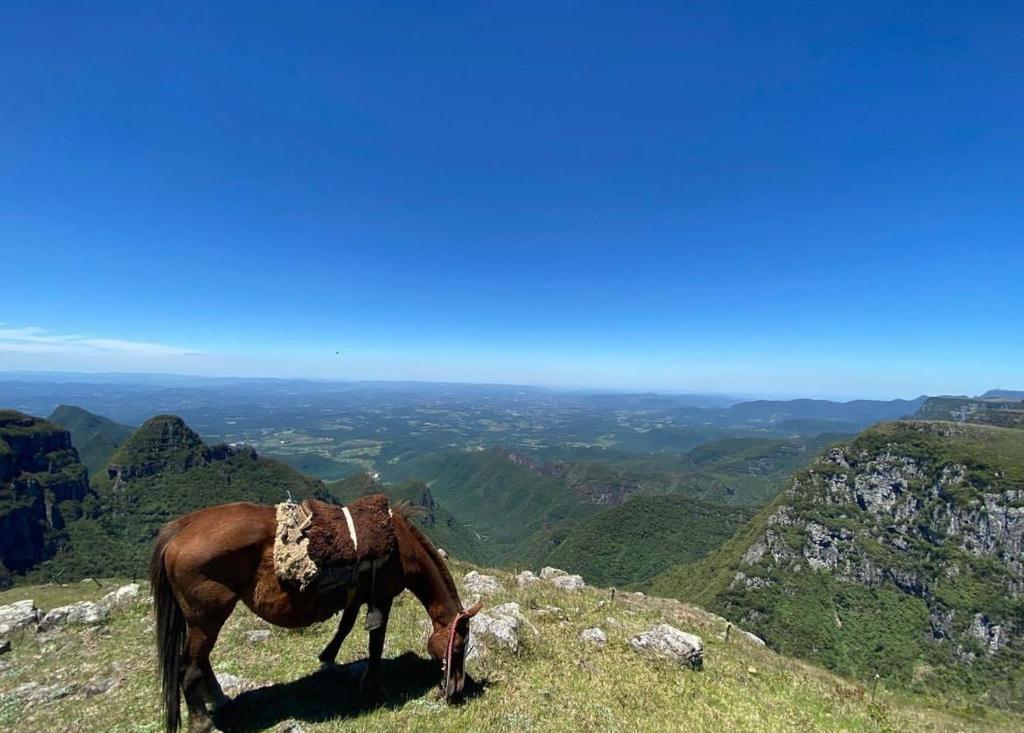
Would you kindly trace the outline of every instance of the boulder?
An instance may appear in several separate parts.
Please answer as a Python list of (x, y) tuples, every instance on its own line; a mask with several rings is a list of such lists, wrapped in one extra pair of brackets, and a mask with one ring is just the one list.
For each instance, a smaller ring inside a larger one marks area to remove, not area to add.
[(109, 610), (106, 606), (95, 603), (85, 601), (55, 608), (45, 614), (39, 624), (39, 630), (45, 632), (61, 626), (70, 625), (93, 625), (105, 621), (109, 616)]
[(108, 611), (128, 606), (134, 603), (139, 598), (140, 586), (136, 583), (132, 583), (121, 587), (104, 596), (97, 604), (105, 607)]
[(248, 679), (225, 672), (215, 671), (215, 675), (225, 694), (230, 697), (234, 697), (243, 692), (257, 688), (256, 683)]
[(466, 659), (478, 658), (489, 649), (494, 647), (506, 649), (514, 654), (518, 653), (520, 646), (519, 634), (521, 622), (524, 621), (519, 605), (515, 603), (506, 603), (484, 612), (479, 613), (471, 619), (469, 643), (466, 653)]
[(594, 627), (583, 630), (580, 634), (579, 637), (581, 641), (597, 646), (602, 647), (607, 644), (607, 636), (600, 628)]
[(566, 571), (548, 566), (543, 568), (540, 572), (540, 578), (544, 580), (551, 580), (555, 578), (568, 575)]
[(90, 697), (107, 693), (118, 685), (120, 681), (117, 677), (96, 677), (87, 682), (81, 687), (81, 691), (86, 697)]
[(737, 629), (740, 635), (740, 637), (749, 642), (759, 646), (766, 646), (766, 642), (764, 640), (752, 633), (741, 629)]
[(667, 624), (658, 624), (648, 631), (632, 637), (628, 641), (629, 645), (637, 652), (645, 655), (665, 658), (693, 669), (701, 669), (703, 664), (703, 642), (698, 636), (684, 632)]
[(254, 630), (246, 632), (245, 637), (251, 643), (256, 644), (263, 643), (269, 640), (271, 634), (270, 630), (263, 629), (259, 630)]
[(564, 575), (555, 577), (551, 581), (552, 585), (561, 590), (568, 591), (582, 591), (586, 586), (581, 576), (577, 575)]
[(8, 605), (0, 606), (0, 634), (6, 634), (16, 630), (37, 624), (39, 620), (40, 612), (33, 600), (23, 600)]
[(527, 570), (516, 575), (516, 582), (518, 587), (523, 588), (527, 587), (542, 580), (537, 575), (532, 572)]
[(478, 573), (477, 571), (471, 571), (464, 576), (463, 581), (463, 585), (468, 594), (478, 597), (483, 596), (489, 596), (501, 592), (502, 588), (500, 583), (495, 577)]
[(14, 688), (7, 693), (7, 697), (15, 699), (28, 706), (47, 703), (71, 695), (72, 688), (56, 684), (50, 685), (42, 685), (36, 682), (28, 682)]

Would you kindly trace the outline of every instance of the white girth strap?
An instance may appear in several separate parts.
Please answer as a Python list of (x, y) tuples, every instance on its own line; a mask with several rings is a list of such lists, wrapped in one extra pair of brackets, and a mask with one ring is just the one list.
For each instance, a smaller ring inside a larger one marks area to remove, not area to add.
[(358, 550), (358, 544), (355, 526), (349, 510), (347, 507), (342, 507), (342, 509), (347, 525), (350, 537), (352, 541), (355, 550)]

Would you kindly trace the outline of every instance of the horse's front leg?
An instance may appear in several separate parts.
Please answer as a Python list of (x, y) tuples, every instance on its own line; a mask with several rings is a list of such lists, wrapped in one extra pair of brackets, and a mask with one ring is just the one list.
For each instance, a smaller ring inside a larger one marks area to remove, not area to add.
[(351, 631), (358, 616), (360, 604), (354, 603), (344, 609), (339, 624), (338, 628), (331, 640), (319, 655), (319, 660), (323, 666), (333, 666), (341, 645)]
[(362, 682), (362, 689), (365, 696), (369, 701), (379, 696), (381, 689), (381, 673), (382, 657), (388, 621), (393, 599), (389, 598), (378, 602), (377, 607), (382, 615), (382, 622), (379, 627), (369, 632), (369, 656), (366, 670)]

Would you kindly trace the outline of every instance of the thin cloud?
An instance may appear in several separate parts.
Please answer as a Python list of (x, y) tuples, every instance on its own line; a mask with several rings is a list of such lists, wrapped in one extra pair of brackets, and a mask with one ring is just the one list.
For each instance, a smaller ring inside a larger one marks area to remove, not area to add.
[(198, 351), (159, 343), (110, 338), (101, 338), (86, 336), (79, 334), (61, 334), (38, 326), (10, 327), (5, 324), (0, 325), (0, 338), (0, 352), (19, 354), (51, 354), (111, 356), (160, 357), (201, 355)]

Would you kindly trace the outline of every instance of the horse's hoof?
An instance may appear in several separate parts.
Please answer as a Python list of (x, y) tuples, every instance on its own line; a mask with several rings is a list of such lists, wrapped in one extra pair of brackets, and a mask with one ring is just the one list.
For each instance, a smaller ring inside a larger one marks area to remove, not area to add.
[(212, 720), (208, 718), (191, 718), (189, 724), (188, 733), (222, 733), (221, 729), (216, 728)]
[(320, 671), (326, 672), (329, 671), (335, 671), (340, 668), (338, 664), (333, 660), (326, 660), (320, 659)]

